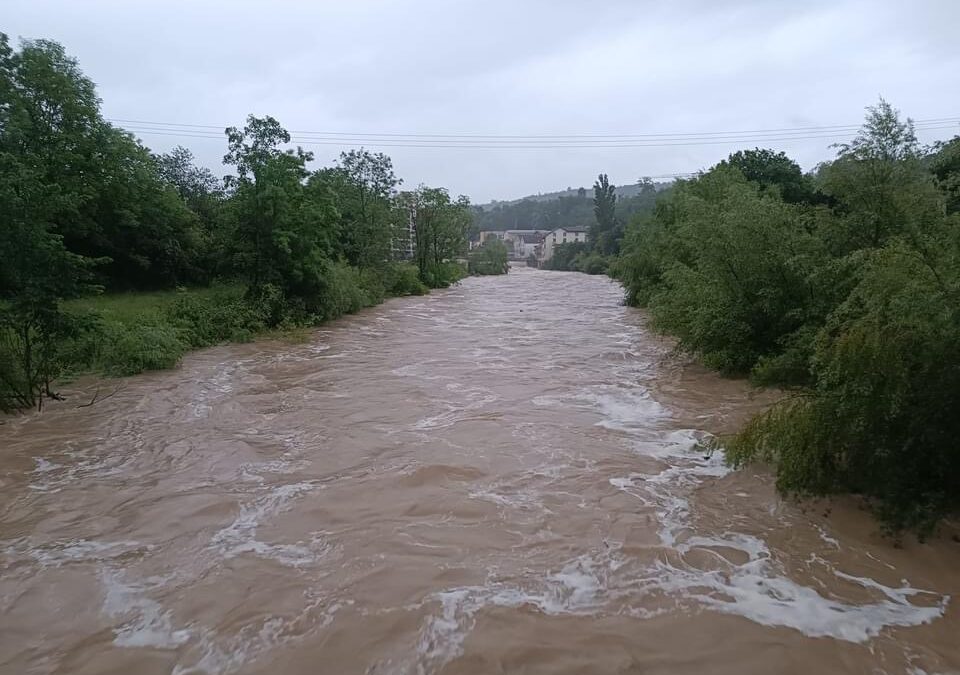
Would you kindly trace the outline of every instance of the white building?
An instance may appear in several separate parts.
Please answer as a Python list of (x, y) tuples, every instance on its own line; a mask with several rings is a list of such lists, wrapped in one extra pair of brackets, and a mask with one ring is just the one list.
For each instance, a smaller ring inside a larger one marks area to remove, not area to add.
[(541, 264), (549, 260), (553, 257), (555, 247), (561, 244), (570, 243), (581, 243), (587, 241), (587, 227), (569, 227), (567, 228), (558, 228), (550, 232), (545, 235), (538, 255), (538, 259)]
[(511, 258), (520, 259), (524, 259), (536, 251), (537, 246), (548, 231), (544, 230), (508, 230), (504, 232), (503, 240), (507, 247)]
[(517, 260), (525, 259), (532, 254), (536, 254), (539, 245), (548, 231), (544, 230), (525, 230), (485, 231), (480, 231), (479, 241), (471, 243), (471, 248), (476, 248), (482, 246), (484, 242), (494, 238), (499, 239), (506, 245), (509, 257)]

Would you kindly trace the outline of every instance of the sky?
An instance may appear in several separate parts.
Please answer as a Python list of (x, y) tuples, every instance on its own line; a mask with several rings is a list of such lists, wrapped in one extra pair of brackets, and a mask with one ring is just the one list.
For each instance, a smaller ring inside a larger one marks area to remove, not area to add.
[(807, 169), (835, 154), (830, 144), (849, 139), (869, 106), (882, 96), (914, 120), (950, 120), (918, 124), (920, 141), (929, 142), (960, 134), (960, 3), (955, 0), (790, 2), (746, 0), (568, 2), (564, 0), (304, 1), (3, 0), (1, 30), (13, 38), (46, 38), (61, 42), (99, 89), (104, 117), (134, 131), (149, 148), (163, 152), (179, 144), (190, 148), (202, 164), (222, 174), (223, 127), (242, 124), (247, 114), (273, 115), (315, 156), (315, 166), (330, 165), (344, 149), (362, 146), (389, 154), (404, 185), (444, 186), (479, 203), (592, 184), (600, 171), (615, 184), (705, 169), (738, 149), (760, 146), (784, 151)]

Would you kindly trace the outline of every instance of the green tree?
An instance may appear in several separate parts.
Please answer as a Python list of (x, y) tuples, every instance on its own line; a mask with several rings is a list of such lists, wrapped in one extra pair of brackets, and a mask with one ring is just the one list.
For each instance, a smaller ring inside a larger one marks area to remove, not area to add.
[(720, 166), (728, 165), (739, 170), (747, 179), (760, 185), (763, 190), (767, 190), (775, 186), (783, 200), (789, 203), (799, 203), (810, 202), (815, 197), (811, 182), (803, 173), (799, 165), (784, 153), (766, 149), (757, 148), (752, 150), (739, 151), (730, 155), (727, 159), (721, 162)]
[(932, 152), (927, 159), (927, 163), (945, 197), (946, 203), (946, 209), (948, 213), (960, 213), (960, 136), (956, 136), (948, 142), (940, 142), (935, 145)]
[(506, 246), (500, 238), (491, 237), (485, 241), (483, 245), (469, 254), (468, 259), (468, 273), (475, 275), (496, 275), (505, 274), (509, 272), (508, 251)]
[(852, 142), (839, 145), (837, 160), (821, 168), (819, 177), (824, 190), (838, 202), (837, 221), (825, 235), (837, 254), (845, 254), (864, 247), (879, 247), (892, 237), (916, 233), (927, 228), (940, 217), (941, 209), (935, 196), (936, 189), (933, 177), (923, 168), (920, 149), (911, 120), (901, 120), (898, 111), (882, 98), (878, 105), (869, 107), (864, 125)]
[(340, 253), (349, 264), (364, 268), (382, 267), (391, 260), (395, 240), (398, 235), (393, 200), (399, 182), (394, 173), (391, 159), (383, 153), (373, 153), (363, 149), (347, 151), (341, 154), (338, 166), (324, 174), (337, 196), (337, 207), (340, 213)]
[(611, 185), (606, 174), (600, 174), (594, 185), (594, 209), (595, 221), (591, 227), (590, 233), (591, 245), (603, 255), (614, 254), (617, 250), (617, 238), (616, 200), (615, 186)]
[(472, 221), (469, 199), (463, 196), (453, 201), (446, 189), (420, 186), (416, 190), (402, 193), (397, 200), (399, 208), (411, 216), (414, 224), (414, 256), (422, 280), (429, 288), (446, 286), (459, 279), (463, 270), (455, 260), (465, 253), (467, 245), (466, 237)]
[(41, 406), (43, 397), (55, 395), (50, 386), (63, 367), (61, 344), (85, 327), (81, 321), (63, 311), (62, 300), (93, 290), (88, 278), (95, 261), (67, 251), (59, 230), (83, 212), (93, 199), (83, 168), (93, 140), (91, 131), (99, 122), (98, 102), (91, 84), (57, 44), (43, 41), (25, 42), (18, 53), (10, 47), (7, 36), (0, 33), (0, 121), (0, 275), (0, 408)]
[(109, 262), (100, 268), (105, 284), (112, 288), (166, 288), (200, 279), (204, 274), (198, 267), (199, 257), (204, 241), (204, 233), (197, 215), (190, 210), (175, 188), (163, 180), (156, 159), (128, 133), (103, 124), (100, 129), (95, 166), (88, 168), (95, 198), (86, 212), (82, 228), (71, 225), (60, 227), (69, 250), (91, 257), (110, 258)]
[(289, 142), (289, 135), (272, 116), (260, 118), (250, 115), (243, 130), (232, 127), (226, 130), (229, 150), (223, 161), (236, 167), (237, 175), (228, 177), (227, 184), (234, 191), (228, 207), (232, 228), (232, 250), (234, 266), (248, 282), (251, 296), (258, 300), (270, 298), (269, 322), (276, 323), (281, 319), (280, 306), (275, 300), (278, 291), (284, 299), (297, 299), (298, 307), (309, 314), (322, 316), (324, 297), (330, 271), (330, 258), (337, 214), (332, 202), (305, 189), (306, 163), (312, 159), (311, 154), (300, 149), (283, 150), (278, 146)]

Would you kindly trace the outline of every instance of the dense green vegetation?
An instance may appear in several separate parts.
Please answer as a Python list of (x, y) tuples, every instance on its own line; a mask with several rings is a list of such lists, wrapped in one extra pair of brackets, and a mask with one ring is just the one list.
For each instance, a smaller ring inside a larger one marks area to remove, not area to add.
[(0, 410), (39, 406), (45, 397), (57, 396), (52, 384), (67, 373), (92, 369), (120, 375), (173, 366), (184, 351), (226, 340), (246, 339), (265, 329), (312, 325), (379, 302), (388, 296), (418, 294), (453, 283), (466, 272), (457, 261), (464, 253), (472, 213), (467, 198), (452, 200), (444, 189), (422, 187), (402, 193), (389, 157), (361, 150), (343, 153), (335, 166), (310, 171), (311, 153), (288, 147), (290, 136), (274, 118), (249, 116), (243, 128), (227, 128), (225, 163), (232, 173), (223, 181), (197, 165), (186, 148), (155, 156), (129, 133), (104, 121), (94, 86), (59, 44), (44, 40), (26, 41), (17, 49), (0, 33)]
[(586, 242), (571, 242), (555, 245), (552, 257), (543, 264), (542, 268), (548, 270), (577, 271), (593, 275), (604, 274), (608, 273), (610, 265), (614, 260), (613, 256), (606, 256), (602, 254), (592, 246), (592, 241)]
[(499, 238), (491, 237), (485, 241), (483, 245), (469, 254), (468, 259), (468, 272), (473, 275), (494, 275), (507, 273), (509, 269), (508, 252), (506, 245)]
[(635, 219), (628, 228), (614, 272), (625, 284), (629, 303), (649, 308), (655, 327), (677, 337), (680, 346), (726, 374), (749, 374), (756, 382), (789, 388), (790, 394), (727, 443), (728, 457), (735, 465), (758, 460), (776, 464), (780, 490), (801, 494), (852, 492), (864, 495), (891, 529), (913, 528), (924, 534), (960, 504), (960, 312), (960, 137), (927, 149), (918, 144), (911, 124), (883, 100), (868, 113), (864, 126), (852, 142), (839, 146), (837, 157), (807, 176), (785, 155), (767, 150), (741, 151), (690, 181), (681, 181), (659, 200), (652, 214)]

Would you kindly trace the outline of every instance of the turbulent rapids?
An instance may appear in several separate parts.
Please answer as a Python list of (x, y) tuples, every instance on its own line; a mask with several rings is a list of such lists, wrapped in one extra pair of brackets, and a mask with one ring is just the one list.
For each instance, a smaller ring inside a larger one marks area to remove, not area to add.
[(299, 673), (934, 673), (960, 670), (960, 621), (954, 596), (960, 589), (960, 545), (944, 540), (896, 548), (877, 534), (874, 522), (851, 503), (799, 504), (778, 499), (767, 473), (757, 468), (730, 473), (720, 454), (705, 451), (710, 436), (732, 430), (772, 399), (681, 360), (646, 328), (644, 314), (621, 305), (622, 289), (606, 278), (523, 269), (504, 277), (473, 279), (431, 296), (399, 299), (317, 330), (306, 342), (262, 341), (195, 352), (177, 369), (99, 385), (120, 391), (88, 408), (76, 405), (96, 384), (80, 383), (71, 399), (40, 414), (13, 418), (0, 427), (0, 673), (140, 674)]

